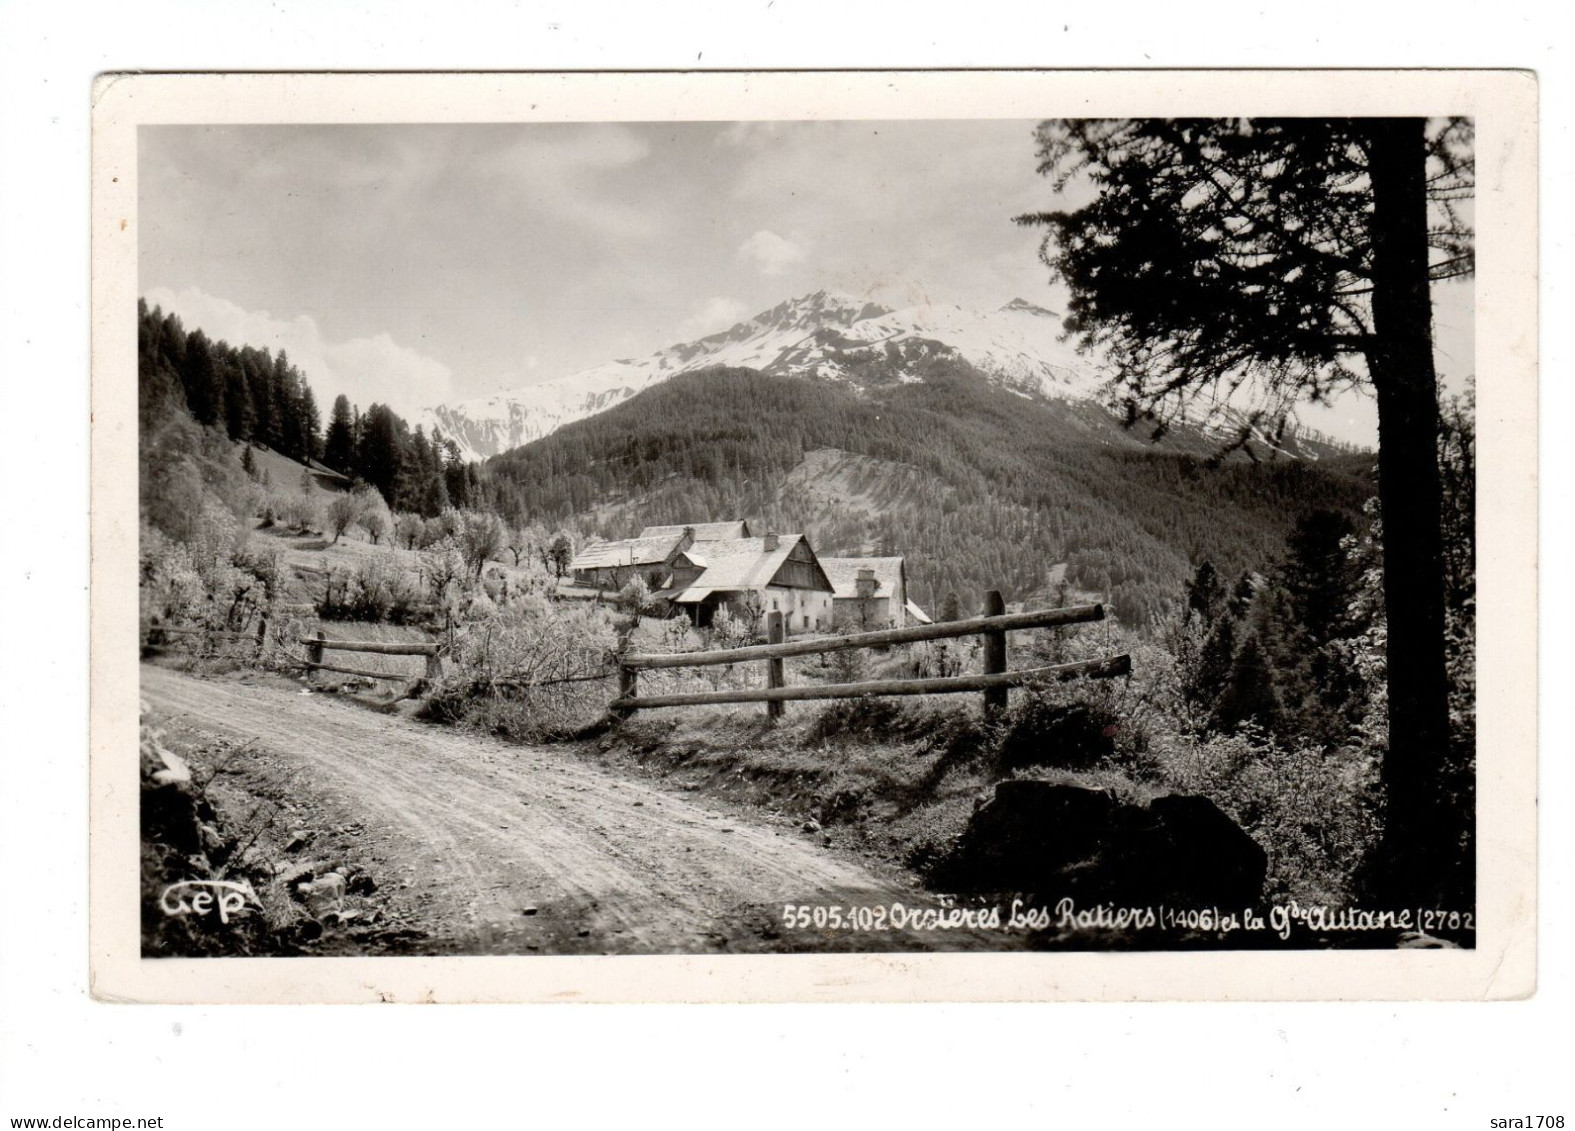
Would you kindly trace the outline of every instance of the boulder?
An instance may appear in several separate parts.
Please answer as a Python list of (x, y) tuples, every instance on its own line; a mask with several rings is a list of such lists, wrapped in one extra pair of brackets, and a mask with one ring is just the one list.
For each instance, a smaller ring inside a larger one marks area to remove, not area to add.
[(1204, 796), (1164, 794), (1144, 804), (1122, 801), (1107, 790), (1047, 781), (1014, 780), (998, 783), (993, 796), (978, 809), (954, 847), (932, 870), (929, 884), (938, 890), (960, 893), (1015, 893), (1049, 899), (1072, 896), (1082, 903), (1114, 903), (1131, 906), (1242, 907), (1259, 901), (1268, 864), (1264, 850)]

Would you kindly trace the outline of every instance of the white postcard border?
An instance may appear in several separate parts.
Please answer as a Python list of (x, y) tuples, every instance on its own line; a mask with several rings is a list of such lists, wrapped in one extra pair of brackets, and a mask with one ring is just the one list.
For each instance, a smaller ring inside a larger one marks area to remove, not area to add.
[[(1527, 71), (1085, 71), (709, 72), (610, 74), (280, 74), (103, 76), (93, 90), (90, 978), (100, 1000), (171, 1002), (873, 1001), (1454, 999), (1523, 997), (1534, 989), (1536, 956), (1537, 272), (1537, 86)], [(1478, 944), (1475, 950), (582, 957), (144, 959), (140, 958), (136, 752), (138, 707), (136, 461), (137, 126), (164, 123), (627, 121), (1248, 115), (1468, 115), (1477, 121), (1478, 695)]]

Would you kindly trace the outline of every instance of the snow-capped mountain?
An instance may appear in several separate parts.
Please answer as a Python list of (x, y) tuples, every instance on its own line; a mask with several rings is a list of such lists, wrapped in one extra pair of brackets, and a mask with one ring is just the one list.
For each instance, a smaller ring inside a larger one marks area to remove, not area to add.
[(1060, 316), (1020, 299), (985, 314), (954, 306), (923, 305), (897, 310), (823, 291), (783, 302), (726, 331), (663, 349), (645, 358), (615, 360), (561, 378), (423, 411), (416, 420), (454, 440), (466, 458), (482, 459), (550, 434), (564, 425), (605, 410), (674, 375), (716, 366), (745, 367), (776, 375), (811, 375), (857, 383), (867, 381), (872, 368), (891, 380), (916, 380), (906, 369), (916, 358), (957, 355), (1020, 396), (1083, 400), (1096, 394), (1101, 380), (1069, 344), (1060, 340)]

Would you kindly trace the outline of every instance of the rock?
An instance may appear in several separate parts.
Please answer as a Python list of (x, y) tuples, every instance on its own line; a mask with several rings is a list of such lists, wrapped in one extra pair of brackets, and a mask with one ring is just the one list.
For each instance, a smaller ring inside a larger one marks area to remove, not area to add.
[(1144, 805), (1119, 800), (1107, 791), (1047, 781), (1017, 780), (999, 782), (992, 798), (979, 808), (952, 850), (934, 867), (929, 884), (940, 891), (1018, 893), (1049, 899), (1071, 896), (1082, 902), (1141, 906), (1244, 907), (1259, 901), (1268, 863), (1264, 850), (1205, 797), (1175, 794), (1161, 796)]
[(821, 844), (825, 847), (831, 847), (833, 844), (833, 838), (829, 835), (823, 835)]
[(282, 861), (275, 865), (277, 877), (284, 885), (296, 891), (303, 882), (313, 880), (319, 865), (319, 861), (307, 861), (293, 862)]
[(318, 879), (298, 886), (296, 890), (300, 892), (305, 898), (308, 908), (314, 916), (320, 919), (340, 912), (346, 888), (345, 878), (338, 872), (328, 872)]
[(155, 740), (154, 749), (162, 763), (163, 767), (152, 774), (153, 779), (157, 784), (165, 785), (190, 783), (192, 779), (189, 767), (185, 761)]
[(225, 838), (214, 825), (207, 823), (201, 823), (198, 830), (200, 841), (204, 851), (211, 853), (226, 846)]
[(374, 894), (377, 890), (377, 885), (374, 879), (368, 874), (364, 872), (358, 872), (348, 880), (347, 889), (351, 894), (364, 896)]
[(290, 832), (283, 847), (283, 851), (290, 852), (298, 851), (306, 845), (309, 839), (309, 834), (304, 830), (297, 829)]
[(816, 833), (821, 831), (822, 826), (816, 821), (812, 819), (808, 819), (803, 822), (800, 827), (802, 831), (809, 833)]
[(526, 916), (533, 916), (538, 914), (538, 908), (533, 905), (527, 905), (521, 909), (521, 915)]

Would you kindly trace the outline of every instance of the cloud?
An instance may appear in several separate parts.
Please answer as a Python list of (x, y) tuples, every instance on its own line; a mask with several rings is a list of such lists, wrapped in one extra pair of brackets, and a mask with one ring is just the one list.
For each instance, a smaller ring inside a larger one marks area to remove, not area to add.
[(478, 168), (501, 179), (506, 196), (526, 202), (563, 221), (616, 238), (651, 238), (662, 231), (656, 217), (646, 208), (619, 199), (606, 190), (608, 174), (621, 175), (650, 156), (651, 144), (646, 138), (621, 125), (599, 124), (587, 126), (551, 126), (529, 131), (518, 140), (480, 157)]
[(738, 255), (755, 266), (762, 275), (773, 276), (784, 274), (789, 267), (806, 260), (806, 253), (802, 248), (769, 230), (761, 229), (744, 241), (738, 249)]
[(690, 317), (680, 324), (679, 331), (684, 338), (714, 334), (730, 328), (750, 312), (746, 303), (734, 298), (715, 296), (702, 303)]
[(193, 287), (177, 291), (162, 287), (150, 289), (144, 296), (149, 304), (177, 313), (188, 330), (201, 328), (211, 340), (287, 352), (293, 364), (309, 381), (325, 418), (335, 396), (342, 394), (363, 409), (375, 402), (386, 404), (405, 417), (413, 416), (418, 409), (453, 399), (453, 376), (447, 365), (396, 342), (387, 332), (343, 341), (326, 340), (314, 319), (304, 313), (286, 321), (265, 312), (248, 311), (234, 303)]

